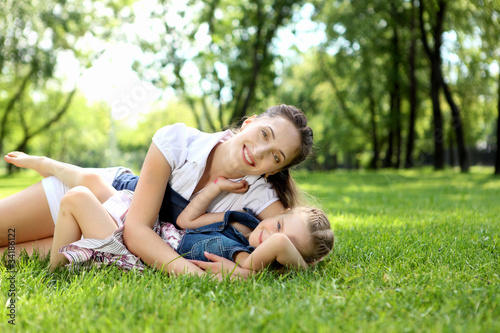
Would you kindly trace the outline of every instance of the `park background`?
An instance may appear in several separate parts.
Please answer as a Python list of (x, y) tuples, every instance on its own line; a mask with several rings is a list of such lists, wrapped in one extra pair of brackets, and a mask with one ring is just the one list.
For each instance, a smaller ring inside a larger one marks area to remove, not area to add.
[(293, 104), (303, 109), (315, 131), (316, 153), (304, 167), (313, 170), (331, 170), (339, 168), (409, 168), (430, 165), (438, 170), (456, 165), (465, 173), (471, 165), (494, 165), (498, 143), (499, 87), (500, 77), (499, 0), (355, 1), (247, 1), (69, 0), (65, 1), (2, 1), (0, 26), (0, 154), (13, 150), (45, 155), (83, 166), (105, 166), (123, 164), (139, 170), (154, 131), (163, 126), (176, 122), (184, 122), (203, 131), (213, 132), (278, 103)]
[[(294, 104), (304, 110), (315, 132), (316, 152), (294, 174), (298, 182), (328, 214), (336, 236), (335, 253), (309, 272), (278, 275), (269, 271), (243, 282), (227, 281), (219, 282), (187, 277), (173, 279), (149, 269), (144, 275), (123, 273), (115, 269), (48, 272), (44, 260), (21, 257), (16, 263), (16, 328), (7, 323), (7, 310), (1, 311), (0, 330), (15, 329), (22, 331), (240, 331), (257, 332), (282, 331), (493, 332), (500, 330), (499, 254), (500, 214), (499, 146), (500, 78), (500, 2), (495, 0), (395, 0), (345, 1), (235, 0), (231, 1), (93, 0), (1, 1), (0, 5), (0, 155), (15, 149), (89, 167), (125, 165), (139, 171), (154, 132), (163, 126), (179, 121), (211, 133), (278, 103)], [(37, 175), (0, 164), (0, 199), (17, 192), (40, 179)], [(0, 264), (0, 304), (9, 304), (8, 269)]]

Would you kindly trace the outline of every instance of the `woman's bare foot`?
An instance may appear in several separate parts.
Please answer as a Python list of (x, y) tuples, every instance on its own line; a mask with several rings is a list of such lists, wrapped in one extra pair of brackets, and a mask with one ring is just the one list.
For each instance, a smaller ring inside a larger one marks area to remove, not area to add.
[(26, 168), (34, 170), (39, 173), (43, 178), (48, 177), (52, 175), (42, 170), (42, 166), (41, 164), (45, 157), (36, 156), (32, 156), (24, 153), (15, 151), (16, 152), (11, 152), (4, 156), (5, 161), (14, 165), (21, 168)]

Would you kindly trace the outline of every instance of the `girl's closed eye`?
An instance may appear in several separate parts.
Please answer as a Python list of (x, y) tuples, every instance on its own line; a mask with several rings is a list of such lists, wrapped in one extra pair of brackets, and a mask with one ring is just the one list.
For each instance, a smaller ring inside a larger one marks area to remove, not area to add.
[(279, 220), (277, 223), (277, 228), (278, 232), (281, 231), (281, 223)]

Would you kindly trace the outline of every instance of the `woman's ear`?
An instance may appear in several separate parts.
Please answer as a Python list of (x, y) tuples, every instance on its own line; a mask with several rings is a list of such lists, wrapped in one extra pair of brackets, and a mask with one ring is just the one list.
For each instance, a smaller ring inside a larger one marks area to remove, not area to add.
[(277, 170), (273, 172), (267, 173), (263, 176), (266, 178), (267, 181), (267, 177), (268, 177), (277, 173), (283, 170), (281, 169)]
[(242, 130), (245, 128), (255, 120), (256, 116), (257, 115), (253, 115), (253, 116), (247, 118), (243, 123), (241, 127), (241, 131)]

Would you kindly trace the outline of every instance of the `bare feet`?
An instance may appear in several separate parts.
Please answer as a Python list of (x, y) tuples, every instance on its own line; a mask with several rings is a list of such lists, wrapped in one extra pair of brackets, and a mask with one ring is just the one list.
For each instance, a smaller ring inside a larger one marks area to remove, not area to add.
[(9, 163), (13, 164), (18, 167), (32, 169), (39, 173), (43, 178), (48, 177), (52, 175), (44, 171), (40, 168), (42, 168), (41, 163), (46, 158), (38, 156), (31, 156), (24, 153), (15, 151), (16, 152), (11, 152), (4, 156), (5, 161)]

